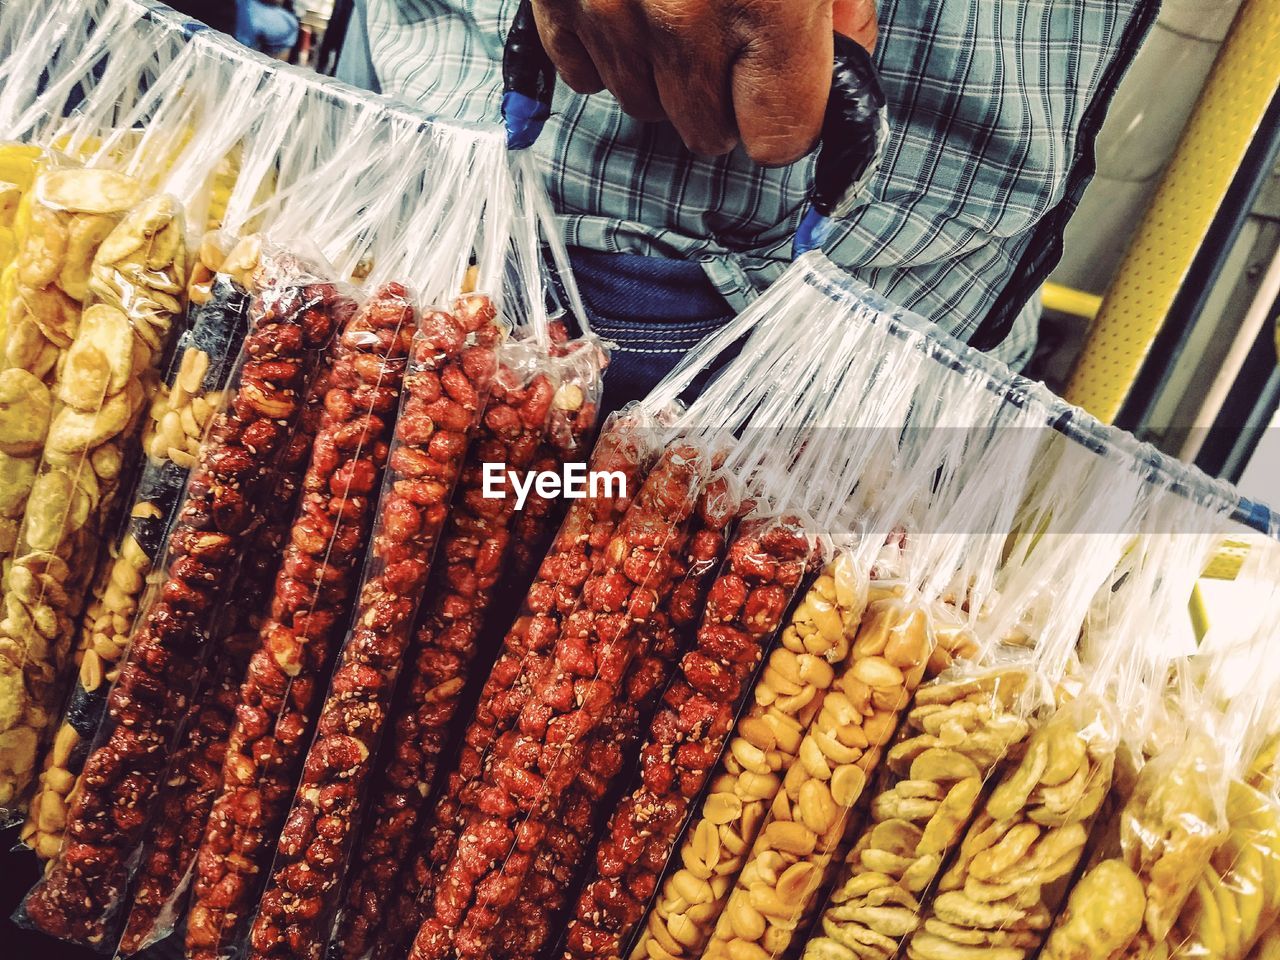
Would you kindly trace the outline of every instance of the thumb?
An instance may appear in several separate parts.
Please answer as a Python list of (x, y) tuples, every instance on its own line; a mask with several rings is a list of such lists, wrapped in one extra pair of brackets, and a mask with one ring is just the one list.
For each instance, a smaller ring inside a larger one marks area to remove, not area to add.
[(869, 51), (874, 50), (878, 33), (877, 14), (875, 0), (833, 0), (833, 24), (835, 31), (854, 40)]

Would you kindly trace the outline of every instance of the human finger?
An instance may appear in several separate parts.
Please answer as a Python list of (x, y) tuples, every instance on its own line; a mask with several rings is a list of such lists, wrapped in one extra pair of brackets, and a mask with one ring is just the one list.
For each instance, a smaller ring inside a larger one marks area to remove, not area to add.
[(580, 94), (592, 94), (604, 89), (604, 85), (588, 52), (574, 31), (567, 26), (562, 4), (547, 0), (531, 0), (535, 22), (544, 47), (559, 75), (568, 86)]
[(870, 52), (874, 50), (878, 37), (877, 10), (875, 0), (833, 0), (833, 30), (854, 40)]
[(704, 156), (718, 156), (730, 152), (738, 143), (738, 133), (733, 115), (728, 56), (707, 55), (678, 61), (674, 56), (655, 65), (654, 77), (662, 108), (684, 143), (692, 152)]
[(733, 65), (731, 84), (733, 109), (739, 134), (748, 154), (759, 163), (778, 165), (792, 162), (811, 150), (819, 137), (831, 82), (833, 54), (831, 6), (794, 4), (792, 17), (766, 24), (763, 29), (752, 31)]

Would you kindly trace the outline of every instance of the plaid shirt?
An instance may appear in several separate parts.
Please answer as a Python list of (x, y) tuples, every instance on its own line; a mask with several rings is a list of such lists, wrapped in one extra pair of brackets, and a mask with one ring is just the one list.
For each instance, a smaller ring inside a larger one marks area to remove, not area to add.
[[(1092, 142), (1113, 91), (1155, 16), (1156, 0), (879, 0), (880, 41), (875, 56), (889, 104), (891, 136), (881, 165), (861, 205), (824, 246), (830, 257), (887, 297), (1015, 363), (1024, 359), (1035, 339), (1035, 311), (1025, 308), (1060, 251), (1060, 233), (1092, 172)], [(738, 309), (784, 270), (811, 176), (812, 157), (785, 168), (760, 169), (740, 150), (710, 161), (689, 155), (669, 124), (646, 124), (627, 118), (609, 95), (580, 96), (559, 83), (551, 119), (536, 147), (550, 169), (549, 187), (569, 244), (600, 250), (700, 260), (716, 288)], [(371, 58), (383, 91), (420, 103), (434, 113), (472, 120), (497, 119), (502, 45), (517, 0), (366, 0)]]

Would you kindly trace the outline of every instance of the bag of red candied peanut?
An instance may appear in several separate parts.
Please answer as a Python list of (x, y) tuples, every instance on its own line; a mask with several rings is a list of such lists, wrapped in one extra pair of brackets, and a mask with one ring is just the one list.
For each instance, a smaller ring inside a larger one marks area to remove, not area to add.
[[(324, 423), (329, 378), (361, 362), (383, 389), (361, 398), (365, 405), (393, 400), (405, 361), (394, 349), (401, 344), (393, 329), (412, 323), (390, 296), (371, 303), (342, 330), (313, 389), (277, 472), (276, 489), (242, 563), (234, 606), (222, 622), (216, 648), (157, 803), (159, 811), (148, 834), (141, 863), (133, 884), (133, 901), (118, 951), (128, 956), (170, 933), (180, 914), (210, 807), (222, 784), (224, 757), (246, 668), (267, 615), (282, 555), (293, 527), (307, 519), (294, 516), (312, 453), (342, 423)], [(333, 272), (346, 276), (357, 261), (383, 257), (399, 239), (400, 206), (416, 199), (421, 182), (414, 170), (431, 169), (427, 133), (408, 123), (392, 156), (401, 162), (398, 170), (387, 167), (380, 194), (343, 225), (342, 216), (333, 214), (334, 229), (325, 239), (320, 253), (333, 261)], [(230, 197), (225, 218), (234, 226), (246, 217), (248, 204), (259, 192), (252, 184)], [(212, 281), (213, 296), (238, 289), (238, 282), (218, 273)], [(261, 152), (244, 152), (242, 165), (246, 171), (262, 171)], [(342, 510), (343, 523), (358, 527), (360, 509), (356, 505)], [(356, 403), (343, 410), (348, 425), (369, 412)], [(386, 322), (370, 330), (366, 321), (372, 315)], [(319, 506), (308, 498), (304, 502), (313, 513)], [(340, 558), (331, 554), (333, 570)], [(267, 210), (268, 218), (282, 214)], [(304, 89), (292, 78), (298, 93)], [(364, 454), (377, 456), (375, 447)]]
[[(577, 298), (558, 237), (550, 231), (550, 208), (526, 156), (512, 158), (513, 214), (502, 311), (514, 323), (511, 337), (497, 349), (488, 397), (463, 461), (453, 501), (413, 627), (404, 641), (402, 677), (392, 703), (379, 755), (371, 756), (364, 822), (348, 868), (342, 858), (325, 868), (332, 877), (348, 874), (333, 938), (345, 955), (358, 956), (365, 949), (368, 932), (379, 929), (402, 868), (451, 731), (451, 720), (467, 709), (469, 677), (486, 672), (515, 613), (514, 597), (523, 596), (560, 516), (561, 497), (543, 495), (532, 486), (538, 474), (563, 473), (584, 462), (595, 426), (607, 349), (588, 329), (580, 305), (572, 318), (581, 334), (570, 340), (563, 317), (548, 316), (549, 279), (544, 260), (544, 237), (571, 305)], [(324, 931), (327, 909), (312, 921), (312, 931)], [(501, 224), (496, 217), (485, 222), (486, 235), (495, 235)], [(367, 739), (376, 744), (378, 731), (370, 730)]]
[[(344, 548), (339, 569), (330, 544), (309, 563), (324, 562), (326, 620), (317, 630), (314, 603), (306, 600), (287, 618), (279, 613), (294, 606), (280, 591), (286, 577), (308, 584), (318, 577), (289, 569), (292, 556), (313, 551), (295, 535), (285, 557), (272, 619), (265, 624), (249, 668), (228, 749), (224, 789), (215, 804), (199, 860), (188, 932), (188, 948), (195, 956), (216, 955), (239, 943), (243, 920), (252, 919), (247, 948), (252, 955), (276, 955), (305, 943), (321, 948), (335, 900), (347, 848), (359, 823), (359, 804), (431, 565), (450, 514), (453, 490), (489, 393), (505, 328), (497, 316), (495, 298), (479, 292), (457, 296), (475, 249), (480, 290), (495, 290), (505, 263), (496, 252), (502, 225), (491, 185), (504, 160), (499, 139), (487, 132), (441, 127), (429, 132), (433, 156), (423, 181), (428, 185), (395, 248), (372, 261), (371, 300), (354, 322), (380, 323), (388, 316), (387, 301), (410, 305), (409, 285), (420, 290), (421, 318), (403, 329), (403, 367), (395, 379), (358, 359), (354, 371), (363, 382), (374, 376), (384, 394), (395, 385), (399, 406), (370, 413), (351, 401), (359, 396), (333, 372), (325, 402), (326, 413), (310, 471), (333, 472), (329, 484), (358, 481), (360, 498), (342, 510), (342, 526), (327, 541), (361, 546), (360, 556)], [(265, 884), (255, 917), (250, 909), (259, 890), (252, 872), (206, 855), (211, 851), (242, 850), (253, 841)], [(272, 753), (269, 766), (257, 771), (263, 740), (286, 725), (302, 736)], [(235, 811), (252, 802), (258, 822), (245, 826)], [(343, 459), (373, 458), (364, 471), (351, 475)], [(283, 673), (286, 691), (278, 697), (269, 687), (275, 673)], [(537, 423), (544, 422), (550, 395), (540, 401)], [(221, 892), (230, 882), (237, 891), (229, 906)], [(354, 428), (374, 434), (353, 445)], [(315, 836), (320, 810), (329, 826)], [(311, 502), (305, 495), (295, 534)], [(303, 756), (313, 723), (316, 736)]]
[[(125, 888), (177, 735), (181, 732), (206, 659), (222, 637), (220, 625), (235, 605), (230, 591), (263, 515), (292, 439), (331, 337), (345, 323), (353, 305), (349, 294), (322, 274), (328, 271), (280, 249), (281, 242), (300, 249), (306, 220), (293, 211), (304, 205), (314, 215), (357, 215), (361, 205), (350, 200), (350, 192), (393, 183), (403, 177), (390, 146), (396, 131), (370, 123), (370, 109), (342, 108), (359, 123), (306, 175), (297, 179), (255, 270), (247, 336), (230, 377), (226, 408), (214, 417), (176, 518), (157, 586), (133, 632), (129, 653), (107, 698), (107, 721), (87, 759), (81, 786), (69, 810), (65, 844), (25, 903), (26, 915), (35, 926), (65, 938), (98, 944), (113, 938)], [(333, 140), (333, 128), (321, 122), (322, 132), (301, 138), (314, 145)]]

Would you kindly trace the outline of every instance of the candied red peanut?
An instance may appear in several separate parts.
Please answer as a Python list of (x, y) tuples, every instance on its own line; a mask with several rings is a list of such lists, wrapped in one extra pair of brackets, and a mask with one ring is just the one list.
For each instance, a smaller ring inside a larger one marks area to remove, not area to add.
[(197, 856), (187, 934), (188, 955), (212, 958), (234, 945), (255, 895), (258, 875), (289, 802), (330, 661), (354, 601), (359, 565), (374, 509), (372, 496), (385, 463), (413, 331), (414, 311), (402, 286), (388, 283), (342, 329), (328, 373), (322, 413), (303, 481), (299, 508), (289, 530), (266, 621), (261, 626), (238, 694), (218, 787)]
[(591, 838), (597, 834), (601, 806), (619, 771), (633, 767), (635, 750), (679, 658), (691, 642), (702, 614), (707, 591), (725, 553), (728, 527), (736, 517), (737, 501), (726, 479), (718, 476), (708, 483), (699, 500), (697, 515), (674, 581), (640, 646), (642, 652), (632, 667), (622, 696), (611, 706), (610, 714), (588, 751), (587, 774), (571, 784), (561, 815), (549, 826), (545, 849), (535, 858), (516, 905), (503, 922), (495, 947), (496, 955), (513, 958), (537, 953), (551, 939), (553, 920), (566, 904), (574, 882), (585, 864)]
[[(603, 371), (609, 359), (596, 339), (568, 340), (563, 325), (557, 321), (551, 324), (551, 356), (556, 359), (556, 368), (560, 385), (553, 397), (544, 439), (530, 472), (557, 471), (565, 465), (590, 459), (589, 444), (596, 431)], [(551, 536), (560, 520), (565, 500), (557, 496), (543, 497), (531, 489), (523, 509), (516, 514), (512, 527), (510, 574), (506, 579), (512, 593), (524, 596), (536, 569), (547, 552)], [(512, 608), (510, 618), (514, 619), (516, 610)]]
[(461, 475), (450, 518), (426, 592), (428, 599), (406, 657), (407, 673), (379, 770), (370, 793), (369, 808), (346, 892), (344, 913), (335, 938), (345, 956), (359, 957), (379, 931), (425, 797), (430, 793), (450, 726), (477, 655), (491, 599), (508, 565), (516, 497), (484, 497), (484, 463), (501, 463), (520, 474), (528, 470), (542, 446), (555, 385), (540, 371), (528, 378), (511, 366), (501, 365), (494, 379), (490, 395)]
[(187, 709), (205, 652), (204, 617), (223, 599), (271, 485), (317, 360), (349, 303), (333, 285), (312, 280), (300, 263), (280, 256), (271, 260), (272, 282), (262, 284), (250, 307), (251, 329), (245, 339), (228, 409), (215, 418), (169, 540), (165, 579), (134, 634), (129, 654), (108, 697), (105, 736), (86, 761), (79, 794), (69, 814), (65, 844), (23, 906), (34, 926), (60, 938), (96, 944), (104, 942), (120, 905), (130, 866), (167, 761), (170, 744)]
[[(436, 870), (448, 863), (457, 840), (457, 800), (463, 781), (451, 762), (451, 773), (441, 781), (434, 799), (421, 805), (426, 814), (398, 853), (401, 863), (379, 862), (386, 871), (371, 879), (373, 884), (390, 891), (389, 900), (375, 899), (367, 893), (360, 905), (350, 900), (355, 916), (345, 917), (334, 942), (344, 960), (370, 955), (378, 960), (402, 956), (422, 919), (422, 911), (429, 902)], [(493, 594), (488, 623), (495, 628), (516, 620), (518, 613), (530, 613), (524, 603), (508, 605), (508, 596), (525, 599), (553, 537), (564, 500), (557, 497), (544, 498), (531, 491), (523, 509), (513, 517), (507, 574)], [(595, 427), (595, 398), (599, 392), (599, 372), (605, 358), (593, 342), (585, 345), (592, 351), (585, 365), (577, 355), (562, 384), (575, 385), (585, 399), (579, 408), (553, 400), (547, 430), (529, 472), (555, 470), (582, 458)], [(607, 428), (601, 439), (590, 467), (624, 471), (629, 491), (639, 483), (640, 453)], [(610, 497), (608, 507), (576, 500), (570, 510), (581, 518), (565, 529), (581, 530), (582, 517), (595, 515), (598, 533), (581, 541), (588, 547), (605, 539), (631, 499)], [(507, 652), (509, 664), (521, 665), (526, 631), (503, 631), (480, 645), (493, 643)], [(472, 742), (480, 746), (468, 749), (472, 766), (480, 760), (486, 732), (468, 726)], [(490, 680), (479, 698), (483, 704), (501, 693), (503, 688)], [(560, 542), (574, 550), (579, 543), (569, 534)], [(381, 922), (363, 919), (381, 910)], [(544, 589), (556, 588), (555, 581), (543, 581)]]
[(519, 685), (526, 691), (515, 724), (496, 739), (479, 775), (464, 794), (466, 822), (454, 857), (435, 891), (431, 914), (418, 931), (410, 955), (415, 958), (486, 955), (494, 927), (513, 900), (569, 785), (587, 766), (586, 749), (619, 692), (641, 637), (670, 583), (688, 535), (689, 521), (710, 467), (710, 457), (695, 445), (679, 442), (665, 450), (604, 549), (601, 563), (586, 577), (581, 589), (582, 601), (565, 620), (558, 640), (534, 670), (525, 670)]
[(638, 780), (614, 811), (597, 850), (594, 873), (580, 895), (565, 938), (564, 958), (616, 957), (641, 918), (691, 810), (690, 803), (700, 793), (720, 753), (751, 677), (801, 580), (813, 552), (810, 539), (798, 519), (787, 517), (744, 521), (729, 548), (726, 563), (710, 590), (693, 649), (682, 657), (677, 677), (664, 693), (642, 749)]
[[(319, 712), (316, 737), (307, 754), (298, 789), (284, 823), (268, 882), (248, 938), (250, 958), (320, 957), (362, 797), (378, 745), (436, 549), (445, 527), (446, 514), (418, 506), (398, 487), (406, 477), (396, 468), (406, 450), (425, 453), (437, 466), (432, 475), (446, 488), (446, 502), (463, 465), (470, 431), (477, 422), (494, 373), (496, 344), (502, 334), (487, 299), (471, 294), (454, 304), (455, 329), (461, 333), (461, 347), (445, 352), (440, 338), (429, 333), (416, 340), (406, 381), (404, 410), (396, 426), (385, 493), (378, 510), (367, 568), (351, 630), (334, 669), (329, 692)], [(417, 407), (437, 393), (437, 383), (468, 412), (467, 426), (456, 432), (424, 419)], [(475, 557), (446, 556), (446, 577), (481, 574)], [(463, 491), (474, 495), (460, 510), (489, 510), (480, 488)], [(458, 342), (454, 330), (449, 331), (448, 343)]]
[[(452, 857), (462, 825), (458, 817), (466, 788), (477, 775), (494, 740), (513, 723), (518, 710), (522, 669), (546, 656), (559, 633), (560, 621), (573, 610), (582, 585), (632, 501), (628, 495), (637, 489), (648, 460), (631, 419), (618, 417), (605, 427), (589, 461), (591, 470), (619, 471), (626, 479), (624, 487), (573, 501), (527, 592), (518, 617), (504, 636), (500, 653), (485, 683), (454, 762), (440, 795), (413, 839), (398, 881), (392, 884), (395, 896), (372, 952), (377, 959), (402, 956), (429, 908), (438, 874)], [(547, 438), (559, 448), (569, 452), (582, 448), (582, 435), (567, 431)], [(536, 525), (517, 525), (512, 538), (530, 547), (539, 542)], [(522, 558), (513, 550), (512, 568), (520, 566)], [(360, 952), (344, 951), (344, 957), (357, 958)], [(589, 421), (584, 418), (576, 422), (584, 430)], [(527, 516), (533, 496), (521, 516)]]
[(157, 800), (157, 813), (150, 828), (135, 882), (133, 900), (118, 950), (121, 955), (130, 956), (172, 932), (165, 919), (173, 916), (190, 880), (190, 870), (202, 839), (211, 804), (221, 785), (221, 774), (239, 691), (265, 613), (297, 504), (309, 453), (324, 409), (328, 369), (319, 373), (308, 395), (307, 403), (284, 455), (273, 497), (240, 568), (230, 619), (208, 669), (208, 677), (193, 706), (192, 713)]

